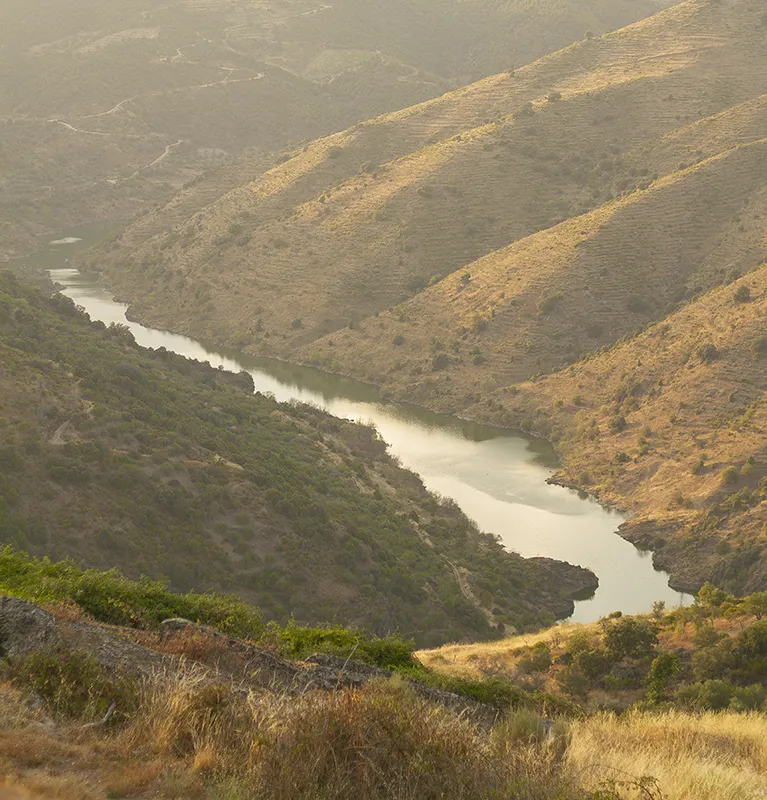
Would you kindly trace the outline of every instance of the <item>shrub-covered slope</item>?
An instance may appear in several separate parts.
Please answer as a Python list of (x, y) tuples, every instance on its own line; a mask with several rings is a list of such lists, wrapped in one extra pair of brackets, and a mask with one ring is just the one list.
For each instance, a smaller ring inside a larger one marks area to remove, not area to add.
[[(232, 376), (163, 351), (143, 351), (125, 329), (93, 324), (64, 297), (48, 299), (5, 275), (0, 298), (0, 380), (2, 401), (0, 463), (0, 539), (34, 553), (54, 557), (74, 556), (95, 567), (122, 567), (131, 575), (166, 576), (175, 587), (234, 591), (264, 608), (269, 616), (312, 621), (336, 619), (382, 632), (398, 628), (428, 640), (492, 634), (499, 623), (526, 627), (570, 612), (569, 596), (594, 583), (591, 573), (553, 562), (520, 559), (477, 530), (454, 506), (443, 504), (427, 493), (417, 476), (396, 466), (373, 429), (338, 420), (311, 407), (281, 404), (253, 392), (249, 375)], [(462, 591), (464, 576), (472, 590)]]

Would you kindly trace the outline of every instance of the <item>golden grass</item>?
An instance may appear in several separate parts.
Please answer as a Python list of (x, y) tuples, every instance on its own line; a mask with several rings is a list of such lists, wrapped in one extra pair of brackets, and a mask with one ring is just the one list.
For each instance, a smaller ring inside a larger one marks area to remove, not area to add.
[(417, 651), (415, 655), (425, 666), (447, 675), (474, 677), (480, 677), (489, 671), (512, 673), (517, 662), (522, 655), (520, 651), (531, 647), (540, 642), (547, 643), (553, 650), (564, 649), (569, 638), (575, 633), (593, 634), (596, 638), (599, 632), (598, 624), (563, 624), (535, 633), (519, 635), (492, 642), (448, 645), (433, 649)]
[[(570, 800), (636, 798), (639, 778), (655, 777), (664, 800), (757, 800), (767, 793), (767, 716), (756, 714), (627, 713), (622, 716), (600, 714), (570, 722), (556, 721), (551, 731), (532, 711), (515, 711), (491, 730), (482, 730), (458, 715), (414, 697), (404, 683), (395, 680), (332, 693), (310, 692), (300, 696), (246, 692), (233, 685), (211, 682), (202, 668), (194, 667), (180, 675), (162, 676), (147, 683), (140, 709), (122, 731), (83, 730), (75, 723), (45, 732), (23, 727), (0, 738), (0, 798), (205, 797), (270, 800), (320, 797), (326, 800), (388, 799), (413, 800), (513, 797), (517, 800)], [(607, 790), (612, 781), (622, 784)]]
[(474, 725), (448, 711), (415, 698), (404, 684), (395, 681), (332, 693), (313, 692), (297, 697), (268, 693), (247, 693), (227, 684), (211, 683), (202, 670), (191, 669), (179, 679), (163, 680), (149, 687), (141, 712), (124, 735), (125, 742), (155, 753), (159, 758), (184, 759), (194, 773), (219, 775), (243, 786), (259, 787), (258, 798), (288, 800), (296, 797), (375, 798), (501, 797), (511, 783), (523, 781), (530, 786), (521, 788), (520, 798), (537, 797), (542, 784), (556, 789), (559, 779), (553, 751), (547, 760), (539, 753), (540, 769), (531, 772), (533, 762), (524, 745), (507, 759), (497, 757), (508, 749), (508, 742), (481, 734)]
[(620, 717), (601, 715), (573, 723), (568, 759), (584, 782), (596, 784), (602, 780), (623, 779), (627, 776), (651, 775), (658, 779), (666, 800), (754, 800), (767, 796), (767, 718), (764, 714), (707, 713), (699, 716), (675, 712), (658, 715), (633, 712)]

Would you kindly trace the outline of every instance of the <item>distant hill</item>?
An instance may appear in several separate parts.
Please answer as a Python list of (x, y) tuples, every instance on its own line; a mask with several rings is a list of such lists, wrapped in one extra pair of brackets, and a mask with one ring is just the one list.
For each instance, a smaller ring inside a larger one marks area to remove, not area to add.
[[(178, 205), (159, 210), (108, 243), (89, 259), (143, 321), (265, 354), (306, 362), (375, 382), (393, 396), (445, 411), (536, 431), (557, 441), (565, 460), (564, 479), (636, 513), (624, 534), (656, 549), (656, 562), (672, 570), (675, 584), (693, 589), (709, 578), (736, 592), (767, 587), (760, 545), (767, 506), (759, 482), (764, 463), (765, 431), (760, 422), (765, 384), (763, 345), (767, 135), (765, 96), (767, 27), (761, 2), (690, 0), (614, 33), (584, 41), (529, 65), (315, 142), (294, 158), (221, 197), (160, 234)], [(684, 349), (667, 354), (658, 343), (670, 332)], [(663, 448), (642, 432), (645, 425), (670, 439)], [(742, 477), (727, 483), (720, 475), (730, 466)], [(690, 472), (704, 452), (704, 479)], [(699, 418), (670, 407), (701, 409)]]
[[(117, 4), (103, 0), (74, 0), (70, 2), (7, 0), (0, 14), (0, 259), (34, 248), (40, 234), (101, 219), (126, 219), (166, 199), (203, 172), (242, 158), (257, 161), (243, 173), (263, 171), (262, 156), (343, 128), (365, 118), (410, 105), (513, 64), (521, 64), (582, 37), (587, 28), (600, 33), (653, 13), (655, 0), (561, 0), (557, 2), (425, 0), (382, 4), (367, 0), (337, 0), (332, 4), (306, 0), (165, 3), (153, 0)], [(219, 195), (242, 181), (218, 174), (215, 185)]]
[(0, 460), (0, 543), (56, 559), (72, 557), (100, 569), (120, 568), (130, 576), (166, 577), (176, 590), (226, 590), (262, 607), (267, 618), (304, 622), (339, 621), (382, 633), (398, 629), (425, 642), (496, 636), (506, 626), (529, 628), (573, 612), (571, 596), (596, 587), (596, 578), (586, 570), (546, 559), (527, 560), (505, 551), (492, 536), (483, 534), (455, 507), (428, 493), (417, 476), (397, 466), (373, 429), (342, 421), (312, 407), (279, 403), (254, 392), (249, 375), (234, 376), (162, 351), (148, 351), (136, 346), (126, 328), (92, 323), (65, 297), (44, 295), (21, 285), (7, 272), (0, 280), (0, 393), (2, 397)]

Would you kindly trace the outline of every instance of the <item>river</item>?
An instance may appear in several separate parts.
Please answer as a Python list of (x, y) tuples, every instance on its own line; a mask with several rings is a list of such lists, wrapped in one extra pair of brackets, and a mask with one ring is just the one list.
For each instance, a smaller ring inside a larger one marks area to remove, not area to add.
[(452, 499), (484, 530), (498, 535), (506, 547), (526, 557), (545, 556), (588, 567), (598, 575), (600, 586), (592, 598), (577, 602), (572, 621), (590, 622), (618, 609), (626, 613), (649, 612), (654, 601), (663, 600), (670, 608), (693, 599), (669, 588), (667, 574), (654, 570), (650, 553), (640, 551), (615, 533), (625, 518), (582, 493), (545, 483), (558, 464), (552, 447), (543, 440), (434, 413), (412, 406), (383, 400), (374, 387), (339, 376), (207, 345), (187, 337), (152, 329), (126, 319), (126, 305), (118, 302), (94, 279), (84, 276), (68, 265), (68, 258), (97, 239), (100, 231), (88, 228), (62, 233), (25, 263), (50, 271), (51, 278), (63, 286), (63, 292), (84, 308), (94, 320), (127, 324), (140, 344), (154, 348), (162, 347), (231, 371), (247, 370), (253, 377), (257, 391), (273, 394), (278, 400), (310, 402), (337, 416), (372, 423), (389, 444), (391, 453), (406, 467), (418, 473), (428, 488)]

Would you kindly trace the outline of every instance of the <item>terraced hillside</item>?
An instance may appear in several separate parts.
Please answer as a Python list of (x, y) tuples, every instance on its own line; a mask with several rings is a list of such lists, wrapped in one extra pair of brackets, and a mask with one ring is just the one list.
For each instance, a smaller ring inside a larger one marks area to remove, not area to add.
[[(144, 321), (266, 354), (303, 361), (373, 381), (395, 397), (492, 422), (524, 426), (556, 441), (565, 459), (564, 479), (636, 513), (625, 534), (651, 548), (680, 587), (694, 588), (708, 578), (737, 591), (767, 587), (761, 549), (766, 509), (760, 482), (764, 461), (763, 264), (767, 255), (767, 108), (765, 95), (767, 26), (762, 5), (754, 0), (689, 1), (615, 33), (583, 42), (525, 67), (313, 143), (305, 152), (231, 192), (168, 231), (144, 240), (131, 227), (90, 259)], [(668, 354), (657, 345), (670, 332), (680, 348)], [(149, 218), (159, 230), (165, 212)], [(662, 429), (655, 443), (644, 429)]]
[[(132, 229), (89, 264), (107, 270), (109, 282), (134, 304), (134, 313), (144, 320), (285, 357), (318, 357), (350, 369), (330, 348), (311, 346), (316, 340), (380, 313), (490, 253), (562, 221), (601, 208), (590, 224), (617, 214), (631, 226), (647, 205), (643, 191), (661, 192), (653, 178), (676, 175), (677, 194), (687, 194), (686, 168), (724, 152), (714, 137), (704, 146), (686, 128), (760, 95), (767, 70), (760, 48), (765, 36), (758, 2), (710, 5), (708, 0), (693, 0), (602, 39), (583, 42), (511, 74), (504, 73), (416, 107), (384, 117), (314, 143), (307, 151), (235, 190), (188, 219), (140, 245)], [(693, 180), (718, 168), (713, 164), (689, 174)], [(692, 224), (678, 237), (680, 250), (694, 231)], [(670, 186), (656, 204), (659, 210), (674, 191)], [(571, 234), (549, 233), (574, 245)], [(433, 292), (448, 291), (452, 278)]]
[(380, 633), (398, 628), (424, 641), (494, 636), (507, 625), (526, 628), (572, 613), (572, 596), (596, 588), (596, 578), (586, 570), (546, 559), (527, 560), (507, 552), (490, 536), (481, 533), (457, 508), (428, 493), (417, 476), (397, 466), (372, 428), (340, 421), (312, 407), (284, 404), (254, 393), (249, 375), (233, 376), (163, 351), (142, 350), (124, 327), (92, 323), (69, 299), (24, 288), (8, 272), (0, 277), (0, 543), (56, 559), (71, 557), (104, 570), (117, 566), (131, 576), (166, 577), (176, 589), (225, 590), (258, 604), (269, 618), (352, 623)]
[[(170, 196), (202, 172), (237, 159), (257, 159), (243, 174), (263, 171), (262, 155), (345, 127), (359, 120), (415, 103), (515, 62), (522, 63), (580, 38), (587, 27), (601, 33), (646, 15), (668, 0), (598, 0), (537, 3), (441, 0), (387, 3), (385, 10), (371, 0), (249, 2), (210, 0), (139, 0), (127, 4), (96, 0), (70, 2), (7, 0), (0, 9), (0, 259), (34, 247), (40, 234), (99, 219), (128, 218)], [(212, 183), (218, 196), (242, 181), (242, 173), (230, 182), (220, 173)]]

